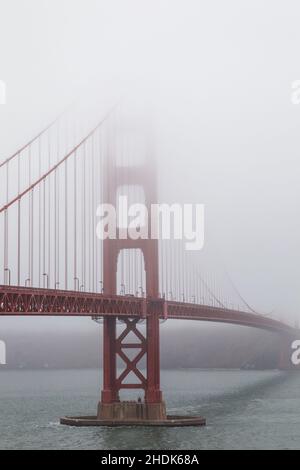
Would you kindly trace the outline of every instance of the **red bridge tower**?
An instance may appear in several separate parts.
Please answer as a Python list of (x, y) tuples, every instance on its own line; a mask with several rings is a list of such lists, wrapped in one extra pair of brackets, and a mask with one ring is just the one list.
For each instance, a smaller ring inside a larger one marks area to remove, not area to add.
[[(152, 238), (133, 240), (129, 238), (120, 239), (118, 235), (119, 231), (117, 227), (117, 239), (104, 239), (104, 272), (103, 281), (104, 294), (113, 295), (117, 294), (117, 270), (119, 254), (124, 250), (140, 249), (143, 256), (146, 275), (146, 296), (144, 304), (144, 311), (140, 314), (146, 317), (146, 336), (138, 328), (138, 319), (129, 317), (125, 319), (125, 330), (118, 336), (116, 327), (117, 317), (105, 317), (103, 332), (103, 387), (101, 399), (98, 409), (98, 419), (133, 419), (166, 420), (165, 406), (160, 388), (160, 363), (159, 316), (155, 313), (147, 312), (147, 298), (159, 298), (158, 241)], [(144, 189), (145, 204), (148, 210), (148, 230), (151, 231), (150, 205), (156, 202), (157, 196), (155, 166), (149, 157), (141, 166), (117, 166), (115, 154), (109, 156), (106, 166), (106, 178), (104, 191), (105, 197), (105, 202), (117, 207), (117, 200), (118, 188), (127, 185), (139, 185)], [(144, 402), (122, 402), (119, 398), (120, 389), (142, 389), (144, 393)], [(118, 355), (126, 364), (124, 371), (118, 377), (117, 368), (117, 359)], [(138, 367), (138, 363), (146, 355), (146, 377)], [(138, 380), (138, 383), (124, 383), (124, 379), (132, 372)], [(134, 349), (138, 352), (132, 360), (127, 355), (128, 349)], [(137, 341), (129, 343), (125, 339), (132, 333)]]

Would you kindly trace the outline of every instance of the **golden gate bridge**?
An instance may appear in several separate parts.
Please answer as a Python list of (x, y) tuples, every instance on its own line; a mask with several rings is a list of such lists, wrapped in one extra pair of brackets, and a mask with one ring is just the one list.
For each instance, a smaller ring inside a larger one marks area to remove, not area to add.
[[(103, 320), (103, 388), (96, 417), (62, 418), (62, 424), (79, 425), (193, 425), (206, 423), (202, 417), (171, 417), (167, 415), (160, 385), (160, 363), (159, 338), (160, 322), (167, 319), (205, 321), (240, 325), (268, 330), (278, 335), (281, 351), (278, 367), (284, 369), (296, 368), (291, 361), (291, 344), (298, 334), (298, 330), (283, 322), (255, 312), (244, 300), (244, 307), (232, 307), (216, 287), (214, 279), (209, 282), (201, 273), (197, 256), (185, 251), (180, 239), (163, 243), (156, 239), (107, 238), (101, 242), (96, 236), (96, 216), (98, 204), (110, 204), (117, 208), (119, 196), (126, 194), (130, 203), (143, 202), (147, 208), (158, 201), (157, 180), (153, 141), (143, 119), (130, 120), (121, 106), (116, 106), (89, 130), (75, 131), (63, 114), (12, 155), (0, 163), (0, 250), (0, 316), (77, 316)], [(144, 392), (143, 400), (122, 402), (120, 393), (124, 388)], [(118, 369), (118, 358), (123, 362), (123, 371)], [(146, 370), (141, 369), (140, 362), (146, 359)]]

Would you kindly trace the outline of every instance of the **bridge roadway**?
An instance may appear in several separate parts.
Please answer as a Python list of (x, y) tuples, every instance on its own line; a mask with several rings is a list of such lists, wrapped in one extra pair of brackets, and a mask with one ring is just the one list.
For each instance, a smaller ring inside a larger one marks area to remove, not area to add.
[(61, 316), (88, 317), (101, 316), (135, 317), (145, 318), (149, 315), (155, 313), (162, 319), (179, 319), (203, 321), (232, 324), (257, 328), (294, 336), (298, 330), (280, 321), (258, 314), (224, 308), (220, 307), (175, 301), (168, 301), (161, 298), (144, 298), (127, 295), (111, 295), (74, 291), (11, 286), (1, 285), (0, 290), (0, 316)]

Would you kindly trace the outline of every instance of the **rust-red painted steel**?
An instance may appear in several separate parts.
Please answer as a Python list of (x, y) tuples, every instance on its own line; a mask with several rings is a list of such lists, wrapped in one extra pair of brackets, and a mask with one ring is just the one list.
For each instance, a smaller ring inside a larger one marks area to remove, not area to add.
[(262, 315), (210, 306), (171, 301), (165, 301), (160, 298), (145, 298), (129, 296), (98, 294), (81, 292), (8, 286), (0, 286), (0, 316), (82, 316), (125, 317), (142, 319), (150, 315), (154, 315), (162, 319), (180, 319), (227, 323), (258, 328), (280, 333), (294, 334), (299, 331), (281, 322)]
[[(103, 346), (103, 388), (101, 396), (102, 403), (109, 404), (119, 400), (119, 392), (121, 388), (143, 389), (145, 393), (145, 402), (150, 403), (162, 403), (162, 393), (160, 389), (160, 361), (159, 338), (159, 316), (153, 312), (148, 301), (139, 299), (139, 316), (146, 316), (146, 333), (144, 338), (141, 342), (141, 335), (136, 324), (126, 321), (125, 338), (130, 331), (140, 338), (142, 348), (133, 360), (129, 360), (123, 342), (118, 340), (116, 328), (116, 319), (108, 316), (104, 317)], [(114, 239), (108, 238), (104, 240), (103, 245), (104, 258), (103, 263), (103, 279), (104, 295), (116, 294), (117, 270), (119, 256), (122, 251), (140, 249), (143, 256), (146, 279), (146, 292), (148, 297), (156, 298), (159, 296), (158, 239), (143, 239), (133, 240), (129, 238), (120, 238)], [(142, 186), (149, 216), (148, 226), (151, 231), (150, 205), (157, 202), (156, 187), (156, 171), (153, 158), (147, 158), (140, 166), (121, 166), (117, 164), (115, 151), (111, 143), (110, 151), (106, 162), (104, 186), (104, 201), (117, 208), (118, 189), (123, 186), (130, 185)], [(126, 365), (125, 372), (118, 377), (116, 365), (118, 356), (122, 358)], [(125, 384), (124, 380), (131, 371), (139, 380), (139, 384)], [(146, 354), (146, 378), (138, 368), (138, 362)], [(132, 314), (127, 310), (126, 314), (129, 318)]]

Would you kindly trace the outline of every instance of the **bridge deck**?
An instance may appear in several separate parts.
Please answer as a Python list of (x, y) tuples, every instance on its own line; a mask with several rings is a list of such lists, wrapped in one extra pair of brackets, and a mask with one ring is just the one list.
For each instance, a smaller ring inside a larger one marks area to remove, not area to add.
[(148, 315), (154, 313), (165, 319), (181, 319), (226, 323), (252, 327), (283, 333), (294, 334), (297, 330), (281, 322), (262, 315), (212, 306), (172, 301), (166, 301), (162, 299), (145, 298), (130, 296), (110, 295), (82, 292), (8, 286), (0, 286), (0, 316), (76, 316), (85, 317), (100, 316), (137, 317), (144, 318)]

